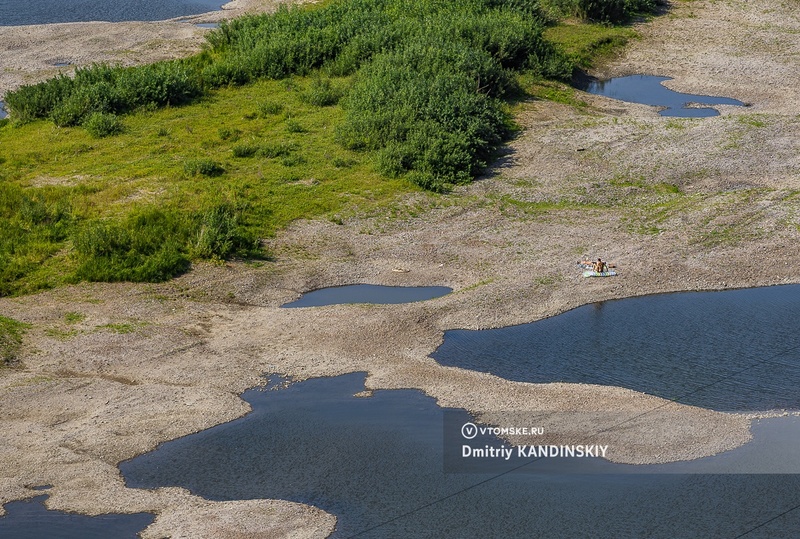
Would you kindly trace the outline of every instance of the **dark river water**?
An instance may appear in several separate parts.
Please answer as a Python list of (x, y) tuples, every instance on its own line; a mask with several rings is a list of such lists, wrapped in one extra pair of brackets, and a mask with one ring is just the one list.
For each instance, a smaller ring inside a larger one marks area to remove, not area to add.
[(137, 539), (139, 533), (154, 521), (156, 515), (144, 513), (126, 515), (120, 514), (110, 514), (93, 517), (56, 511), (48, 511), (43, 504), (48, 496), (44, 495), (27, 500), (8, 503), (4, 506), (8, 514), (0, 518), (0, 537), (12, 539)]
[[(664, 107), (659, 113), (663, 116), (684, 117), (706, 117), (719, 115), (719, 111), (707, 105), (731, 105), (744, 106), (743, 102), (731, 98), (680, 93), (669, 89), (661, 83), (672, 78), (665, 77), (642, 75), (634, 75), (601, 81), (597, 80), (587, 81), (579, 88), (590, 93), (629, 102)], [(688, 107), (689, 102), (707, 106), (697, 107)]]
[(212, 0), (37, 0), (1, 0), (0, 5), (0, 26), (28, 25), (66, 22), (107, 21), (113, 22), (138, 20), (145, 21), (161, 20), (217, 10), (228, 1)]
[(666, 294), (589, 304), (557, 316), (529, 324), (484, 331), (455, 330), (446, 332), (443, 343), (432, 355), (440, 364), (491, 373), (506, 379), (530, 382), (573, 382), (620, 386), (684, 403), (722, 411), (740, 411), (800, 408), (800, 285), (726, 291)]
[[(577, 459), (554, 459), (503, 472), (444, 473), (444, 455), (459, 451), (460, 440), (446, 426), (471, 420), (466, 412), (438, 407), (433, 399), (413, 390), (376, 391), (371, 398), (353, 397), (365, 387), (363, 372), (333, 378), (309, 380), (282, 390), (250, 390), (243, 395), (254, 409), (248, 416), (160, 446), (154, 451), (119, 465), (128, 486), (142, 489), (176, 484), (212, 500), (276, 498), (312, 504), (338, 516), (334, 537), (405, 538), (475, 538), (498, 537), (529, 538), (733, 538), (750, 530), (746, 538), (794, 538), (800, 526), (800, 511), (785, 512), (800, 503), (800, 474), (710, 473), (719, 459), (769, 461), (776, 458), (793, 462), (800, 433), (798, 418), (769, 419), (754, 428), (755, 442), (721, 456), (693, 463), (643, 467), (616, 465), (601, 459), (583, 459), (579, 470), (572, 469)], [(474, 442), (490, 443), (489, 437)], [(788, 440), (776, 442), (783, 434)]]

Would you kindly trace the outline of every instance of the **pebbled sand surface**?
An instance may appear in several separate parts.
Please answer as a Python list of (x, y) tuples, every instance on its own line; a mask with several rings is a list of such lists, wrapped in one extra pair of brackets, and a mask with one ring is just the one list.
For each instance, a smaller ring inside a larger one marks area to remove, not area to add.
[[(85, 284), (16, 299), (0, 299), (0, 313), (31, 323), (20, 367), (0, 371), (0, 503), (36, 495), (31, 486), (51, 484), (50, 507), (87, 513), (153, 511), (159, 516), (144, 536), (203, 537), (324, 537), (333, 529), (334, 517), (314, 508), (282, 501), (208, 502), (175, 488), (146, 491), (125, 488), (115, 464), (169, 440), (246, 414), (239, 392), (263, 381), (262, 373), (277, 372), (302, 378), (368, 371), (367, 389), (416, 388), (436, 398), (441, 405), (467, 408), (488, 423), (502, 421), (502, 412), (570, 410), (598, 414), (595, 429), (610, 417), (644, 415), (630, 428), (614, 432), (613, 461), (634, 463), (661, 462), (704, 457), (747, 442), (751, 418), (679, 405), (622, 388), (569, 384), (529, 384), (438, 365), (429, 357), (447, 329), (496, 327), (541, 319), (590, 302), (661, 292), (796, 283), (796, 249), (800, 235), (799, 71), (788, 69), (800, 52), (797, 9), (765, 0), (677, 2), (670, 13), (639, 28), (644, 37), (595, 75), (642, 73), (673, 76), (673, 90), (729, 96), (752, 103), (751, 108), (724, 107), (720, 117), (698, 120), (662, 119), (653, 108), (584, 95), (585, 108), (532, 101), (521, 106), (517, 119), (524, 129), (490, 176), (447, 197), (417, 194), (397, 203), (391, 215), (345, 216), (342, 226), (329, 221), (299, 222), (268, 244), (277, 260), (258, 269), (243, 264), (201, 265), (177, 280), (161, 285)], [(426, 302), (391, 306), (343, 306), (281, 310), (279, 305), (310, 289), (348, 283), (452, 286), (454, 294)], [(584, 257), (603, 256), (619, 265), (619, 277), (583, 280), (573, 262)], [(560, 440), (586, 437), (587, 423), (558, 426)], [(73, 326), (64, 321), (66, 312), (81, 312), (86, 318)], [(101, 326), (129, 323), (129, 334)], [(0, 88), (16, 84), (0, 77)], [(31, 78), (42, 75), (30, 64)]]

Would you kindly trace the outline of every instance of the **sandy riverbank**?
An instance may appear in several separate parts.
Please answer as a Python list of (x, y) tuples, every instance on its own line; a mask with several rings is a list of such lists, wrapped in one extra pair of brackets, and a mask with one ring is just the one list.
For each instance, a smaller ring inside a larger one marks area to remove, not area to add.
[[(233, 18), (249, 13), (272, 11), (279, 2), (275, 0), (232, 0), (217, 11), (163, 21), (110, 23), (106, 22), (84, 22), (21, 26), (0, 26), (0, 96), (24, 84), (29, 84), (94, 63), (133, 65), (149, 63), (165, 59), (187, 56), (201, 49), (208, 29), (197, 27), (197, 23), (210, 23)], [(54, 64), (69, 63), (61, 68)]]
[[(525, 129), (490, 176), (445, 198), (412, 197), (396, 209), (406, 217), (375, 216), (344, 219), (343, 226), (325, 221), (297, 223), (270, 243), (278, 260), (259, 269), (240, 264), (201, 266), (175, 281), (160, 285), (80, 285), (22, 298), (0, 300), (0, 313), (31, 323), (22, 367), (0, 373), (0, 398), (5, 438), (0, 444), (0, 502), (37, 495), (29, 486), (53, 484), (50, 507), (90, 513), (151, 510), (160, 514), (146, 537), (245, 537), (254, 530), (270, 536), (322, 537), (333, 527), (331, 515), (289, 502), (204, 502), (176, 488), (148, 492), (124, 488), (115, 464), (171, 439), (244, 414), (247, 406), (236, 396), (271, 371), (304, 378), (367, 370), (367, 388), (419, 388), (446, 406), (460, 407), (488, 416), (499, 410), (556, 410), (641, 412), (665, 405), (664, 400), (620, 388), (567, 384), (525, 384), (438, 365), (429, 357), (448, 328), (494, 327), (537, 320), (589, 302), (667, 291), (716, 289), (797, 282), (795, 254), (800, 224), (800, 122), (797, 117), (800, 72), (781, 68), (800, 52), (796, 34), (800, 19), (795, 11), (763, 0), (720, 3), (700, 0), (678, 4), (671, 13), (642, 27), (643, 37), (603, 72), (668, 74), (675, 90), (728, 96), (752, 103), (750, 108), (723, 107), (721, 117), (698, 120), (663, 119), (651, 108), (586, 95), (584, 109), (542, 102), (525, 103), (517, 118)], [(749, 419), (685, 406), (670, 405), (644, 425), (648, 436), (633, 428), (619, 435), (621, 450), (610, 457), (619, 462), (660, 462), (701, 457), (737, 446), (749, 440)], [(453, 286), (455, 293), (429, 302), (391, 306), (345, 306), (284, 310), (277, 307), (308, 289), (355, 282)], [(573, 264), (579, 258), (601, 255), (618, 263), (620, 277), (585, 281)], [(86, 318), (71, 326), (64, 321), (65, 312), (80, 312)], [(129, 323), (132, 332), (120, 333), (103, 325)], [(664, 183), (678, 186), (681, 196), (662, 189)], [(578, 436), (584, 427), (564, 425)]]

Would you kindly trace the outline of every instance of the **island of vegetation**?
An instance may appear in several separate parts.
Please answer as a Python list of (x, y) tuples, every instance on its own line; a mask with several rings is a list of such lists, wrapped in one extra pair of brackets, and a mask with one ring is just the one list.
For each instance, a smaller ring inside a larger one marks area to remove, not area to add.
[[(515, 129), (511, 110), (515, 102), (554, 88), (548, 81), (569, 81), (575, 69), (591, 61), (591, 53), (624, 41), (631, 31), (614, 25), (655, 8), (648, 0), (549, 0), (461, 0), (454, 2), (363, 0), (341, 0), (314, 5), (282, 6), (275, 13), (247, 16), (225, 22), (208, 36), (208, 48), (196, 56), (135, 67), (91, 66), (10, 92), (4, 97), (12, 117), (0, 131), (0, 295), (15, 295), (76, 281), (164, 281), (187, 270), (192, 259), (270, 258), (258, 242), (297, 218), (328, 217), (380, 205), (399, 193), (418, 188), (443, 193), (480, 175)], [(563, 24), (558, 21), (575, 16), (594, 22)]]

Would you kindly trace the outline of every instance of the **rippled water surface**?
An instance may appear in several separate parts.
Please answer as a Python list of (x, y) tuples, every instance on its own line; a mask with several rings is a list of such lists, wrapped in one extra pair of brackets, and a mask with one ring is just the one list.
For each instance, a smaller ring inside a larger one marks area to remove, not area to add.
[(689, 107), (688, 104), (693, 103), (703, 105), (732, 105), (743, 106), (743, 102), (731, 98), (688, 94), (674, 91), (661, 84), (672, 78), (666, 77), (639, 75), (633, 75), (601, 81), (597, 80), (587, 82), (581, 89), (590, 93), (629, 102), (664, 107), (666, 107), (658, 113), (663, 116), (686, 117), (706, 117), (719, 115), (719, 111), (711, 107)]
[(48, 496), (44, 495), (23, 501), (12, 502), (5, 505), (6, 515), (0, 518), (0, 537), (11, 539), (128, 539), (136, 539), (141, 531), (154, 521), (156, 515), (144, 513), (126, 515), (120, 514), (99, 515), (94, 517), (57, 511), (47, 510), (43, 504)]
[(492, 373), (507, 379), (531, 382), (577, 382), (619, 386), (702, 407), (725, 411), (740, 410), (800, 409), (800, 285), (785, 286), (715, 292), (665, 294), (590, 304), (551, 318), (524, 325), (484, 331), (447, 331), (443, 343), (432, 356), (441, 364)]
[(321, 306), (339, 304), (369, 303), (374, 304), (393, 304), (406, 303), (431, 299), (443, 296), (451, 292), (451, 288), (438, 286), (424, 287), (401, 287), (361, 284), (325, 288), (309, 292), (303, 295), (296, 301), (282, 305), (286, 308)]
[[(128, 486), (142, 488), (177, 485), (214, 500), (273, 498), (309, 503), (338, 516), (335, 537), (472, 538), (500, 537), (595, 538), (650, 538), (663, 539), (735, 537), (800, 503), (800, 475), (754, 475), (662, 474), (665, 468), (649, 467), (646, 474), (630, 474), (628, 467), (597, 460), (587, 462), (587, 474), (561, 473), (570, 462), (548, 462), (549, 473), (480, 474), (443, 473), (443, 422), (446, 414), (455, 414), (458, 421), (470, 419), (464, 411), (439, 409), (434, 400), (415, 390), (376, 391), (369, 399), (352, 396), (364, 388), (364, 373), (307, 381), (276, 391), (247, 391), (244, 396), (254, 410), (247, 417), (171, 442), (120, 466)], [(800, 526), (800, 512), (790, 512), (747, 534), (748, 539), (791, 537)], [(791, 432), (790, 449), (800, 438), (800, 422), (794, 421), (778, 431)], [(750, 452), (776, 447), (768, 438), (761, 446), (750, 446)], [(591, 467), (604, 468), (605, 474), (592, 473)]]
[(217, 0), (48, 0), (1, 0), (0, 5), (0, 26), (28, 25), (67, 22), (108, 21), (112, 22), (140, 20), (145, 21), (160, 20), (218, 10), (225, 1)]

